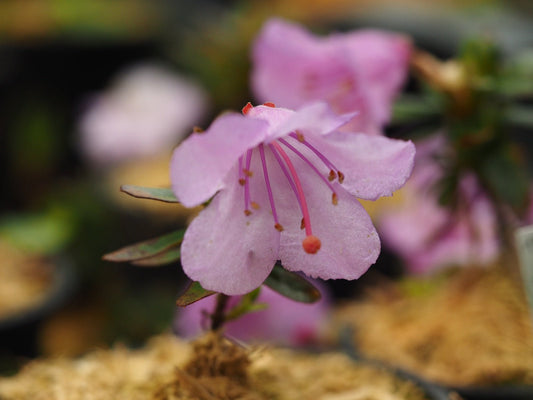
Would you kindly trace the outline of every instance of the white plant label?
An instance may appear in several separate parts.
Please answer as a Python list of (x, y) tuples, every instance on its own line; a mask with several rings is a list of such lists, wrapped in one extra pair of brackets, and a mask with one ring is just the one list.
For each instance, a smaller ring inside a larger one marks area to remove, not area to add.
[(533, 314), (533, 225), (529, 225), (516, 230), (515, 235), (515, 242), (517, 247), (520, 264), (520, 268), (523, 281), (530, 308)]

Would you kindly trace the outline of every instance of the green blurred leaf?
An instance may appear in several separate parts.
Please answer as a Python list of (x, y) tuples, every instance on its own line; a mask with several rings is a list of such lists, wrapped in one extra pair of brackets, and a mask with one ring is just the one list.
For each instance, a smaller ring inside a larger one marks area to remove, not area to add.
[(271, 273), (264, 283), (268, 287), (282, 295), (295, 301), (305, 303), (313, 303), (321, 299), (320, 291), (308, 281), (299, 275), (284, 269), (278, 260)]
[(179, 202), (170, 188), (152, 188), (133, 185), (122, 185), (120, 189), (123, 192), (137, 198), (157, 200), (159, 201), (171, 203), (177, 203)]
[[(528, 127), (533, 127), (533, 107), (514, 104), (506, 109), (504, 116), (505, 120), (509, 123), (521, 126)], [(532, 94), (533, 92), (533, 83), (532, 85)]]
[(177, 299), (176, 304), (181, 307), (185, 307), (198, 301), (204, 298), (212, 295), (217, 292), (206, 290), (197, 282), (191, 282), (188, 286), (183, 294)]
[(53, 254), (65, 247), (72, 237), (76, 228), (73, 216), (68, 210), (60, 208), (54, 208), (46, 212), (38, 214), (25, 214), (4, 216), (0, 221), (0, 236), (26, 251), (41, 254)]
[(226, 321), (234, 320), (246, 314), (263, 310), (269, 306), (265, 303), (255, 303), (258, 297), (260, 292), (260, 287), (247, 294), (243, 295), (238, 303), (230, 310), (228, 312), (225, 317)]
[(517, 159), (513, 157), (510, 149), (505, 149), (499, 148), (485, 155), (483, 162), (480, 166), (480, 172), (482, 179), (496, 198), (506, 204), (510, 205), (514, 210), (520, 214), (523, 212), (528, 203), (529, 195), (529, 182), (525, 169)]
[(178, 261), (180, 258), (180, 246), (175, 246), (163, 252), (151, 257), (145, 258), (132, 262), (133, 265), (145, 267), (152, 267), (165, 265), (174, 262)]
[(412, 96), (404, 95), (394, 102), (393, 107), (393, 112), (392, 123), (403, 123), (437, 116), (439, 112), (439, 105), (434, 99), (427, 96)]
[(103, 256), (103, 260), (118, 262), (135, 261), (155, 256), (181, 243), (185, 230), (181, 230), (175, 231), (160, 237), (130, 245)]

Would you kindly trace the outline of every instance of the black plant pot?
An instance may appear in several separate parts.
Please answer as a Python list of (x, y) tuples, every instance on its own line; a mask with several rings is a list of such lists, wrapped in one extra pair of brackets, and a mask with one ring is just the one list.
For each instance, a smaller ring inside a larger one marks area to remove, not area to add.
[(0, 320), (0, 354), (3, 358), (16, 357), (36, 357), (38, 354), (38, 341), (37, 335), (41, 323), (62, 305), (66, 302), (75, 289), (76, 283), (75, 275), (70, 263), (66, 260), (62, 258), (57, 258), (53, 260), (54, 266), (53, 278), (50, 289), (41, 302), (31, 307), (9, 316)]

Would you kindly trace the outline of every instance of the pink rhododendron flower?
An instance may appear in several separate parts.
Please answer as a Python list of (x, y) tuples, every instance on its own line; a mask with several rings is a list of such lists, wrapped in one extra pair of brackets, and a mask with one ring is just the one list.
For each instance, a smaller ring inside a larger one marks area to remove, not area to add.
[(95, 98), (80, 121), (81, 144), (83, 151), (90, 160), (97, 164), (107, 164), (119, 162), (138, 157), (157, 155), (175, 146), (191, 129), (194, 123), (200, 119), (207, 109), (207, 97), (202, 89), (190, 81), (160, 66), (146, 64), (135, 67), (122, 73), (109, 90)]
[(327, 101), (336, 113), (359, 112), (342, 130), (369, 133), (380, 133), (383, 126), (389, 121), (392, 101), (398, 93), (406, 78), (411, 50), (411, 43), (406, 36), (374, 30), (361, 30), (356, 32), (332, 34), (326, 37), (316, 37), (300, 26), (277, 19), (272, 19), (266, 23), (256, 40), (253, 50), (252, 88), (259, 101), (271, 101), (283, 107), (297, 108), (308, 102), (318, 100)]
[(474, 176), (470, 174), (464, 175), (459, 182), (459, 203), (456, 209), (439, 205), (436, 184), (443, 174), (442, 166), (435, 160), (446, 151), (447, 146), (444, 135), (437, 135), (417, 145), (417, 153), (412, 177), (402, 190), (404, 198), (401, 206), (386, 213), (381, 217), (378, 226), (383, 242), (405, 259), (407, 269), (414, 273), (424, 273), (448, 266), (473, 265), (483, 265), (494, 261), (498, 254), (500, 245), (497, 232), (497, 219), (494, 207)]
[[(243, 341), (269, 341), (287, 345), (306, 345), (319, 342), (322, 328), (326, 322), (330, 302), (321, 286), (322, 299), (316, 303), (310, 304), (299, 303), (282, 296), (266, 286), (262, 286), (257, 302), (266, 304), (267, 308), (262, 310), (246, 314), (236, 320), (225, 323), (225, 334)], [(216, 296), (211, 296), (179, 310), (174, 325), (174, 330), (180, 335), (186, 337), (193, 337), (206, 330), (211, 325), (207, 313), (214, 309)], [(229, 301), (229, 309), (239, 302), (240, 296), (232, 296)]]
[(219, 116), (205, 132), (193, 134), (176, 149), (171, 160), (171, 177), (173, 192), (186, 207), (196, 206), (214, 198), (187, 229), (181, 248), (181, 260), (184, 271), (193, 281), (199, 281), (204, 288), (232, 295), (244, 294), (258, 287), (270, 273), (276, 261), (280, 260), (286, 269), (325, 279), (356, 279), (376, 260), (380, 250), (380, 243), (369, 216), (354, 196), (371, 200), (390, 194), (403, 185), (410, 174), (414, 157), (414, 145), (409, 142), (362, 134), (350, 134), (337, 131), (352, 115), (336, 116), (325, 103), (316, 103), (295, 111), (275, 107), (271, 104), (253, 107), (249, 104), (243, 110), (244, 115), (229, 112)]

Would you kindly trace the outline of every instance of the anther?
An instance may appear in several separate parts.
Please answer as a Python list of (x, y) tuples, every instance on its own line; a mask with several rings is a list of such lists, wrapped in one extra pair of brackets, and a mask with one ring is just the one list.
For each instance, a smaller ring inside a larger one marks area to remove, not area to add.
[(240, 178), (238, 181), (241, 186), (244, 186), (246, 182), (247, 181), (243, 178)]
[(202, 133), (206, 131), (202, 128), (197, 126), (194, 126), (193, 129), (193, 133)]
[(246, 209), (244, 211), (245, 216), (250, 216), (252, 213), (250, 210)]
[(296, 133), (296, 137), (299, 142), (304, 143), (305, 141), (305, 139), (303, 133), (299, 131), (294, 132)]
[(284, 229), (282, 225), (280, 223), (276, 223), (274, 227), (276, 227), (274, 228), (280, 232), (282, 232)]
[(253, 201), (250, 204), (253, 209), (258, 210), (259, 210), (260, 207), (258, 203)]
[(245, 115), (253, 108), (253, 106), (249, 101), (242, 109), (242, 114)]
[(263, 105), (268, 107), (275, 108), (275, 104), (271, 102), (266, 102), (264, 103), (263, 104)]
[(333, 205), (337, 205), (338, 203), (338, 197), (336, 193), (332, 193), (332, 203)]
[(345, 177), (343, 173), (339, 171), (337, 171), (339, 183), (341, 183), (342, 184), (344, 180)]
[(328, 180), (331, 181), (335, 180), (337, 178), (337, 174), (334, 170), (330, 170), (328, 177)]
[(252, 177), (253, 176), (253, 172), (249, 170), (245, 169), (243, 169), (243, 173), (248, 177)]
[(319, 250), (321, 246), (321, 242), (316, 236), (312, 235), (308, 235), (303, 241), (302, 244), (303, 247), (305, 252), (309, 254), (316, 254)]
[(305, 229), (305, 221), (303, 217), (301, 221), (300, 228), (301, 230)]

